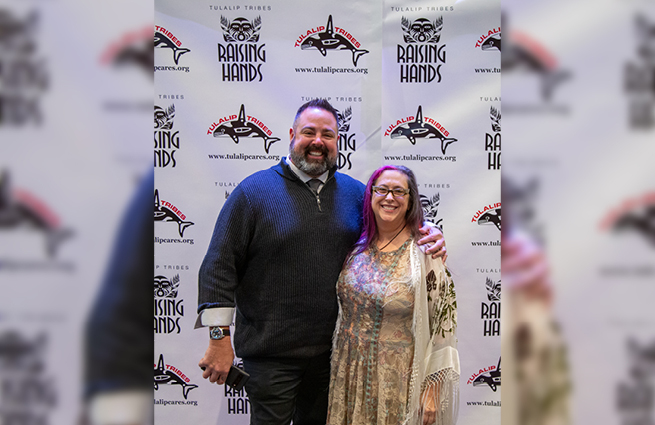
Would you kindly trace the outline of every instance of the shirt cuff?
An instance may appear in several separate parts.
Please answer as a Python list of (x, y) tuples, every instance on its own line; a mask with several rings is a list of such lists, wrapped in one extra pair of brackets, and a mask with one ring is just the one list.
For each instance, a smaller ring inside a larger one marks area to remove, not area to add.
[(193, 329), (210, 326), (230, 326), (233, 320), (234, 312), (234, 308), (224, 307), (217, 308), (208, 308), (201, 311), (198, 315)]
[(152, 391), (132, 390), (126, 390), (107, 393), (101, 393), (93, 397), (90, 401), (89, 410), (89, 414), (91, 425), (112, 425), (135, 424), (146, 424), (153, 417), (152, 406)]

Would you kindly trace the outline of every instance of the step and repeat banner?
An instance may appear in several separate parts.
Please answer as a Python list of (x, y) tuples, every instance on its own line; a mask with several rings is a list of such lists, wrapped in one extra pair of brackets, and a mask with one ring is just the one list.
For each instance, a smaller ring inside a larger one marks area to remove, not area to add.
[(276, 164), (288, 153), (290, 128), (298, 106), (314, 98), (326, 98), (339, 112), (339, 170), (365, 183), (374, 169), (385, 164), (405, 165), (416, 173), (426, 217), (443, 228), (448, 248), (448, 263), (457, 286), (461, 369), (460, 424), (500, 423), (500, 351), (501, 117), (500, 94), (501, 17), (499, 1), (340, 1), (312, 4), (297, 1), (243, 2), (214, 2), (158, 0), (155, 4), (154, 39), (155, 96), (154, 119), (155, 211), (154, 312), (154, 403), (156, 424), (248, 424), (250, 405), (245, 390), (237, 391), (205, 381), (197, 364), (208, 346), (207, 329), (193, 330), (197, 306), (197, 275), (219, 212), (230, 193), (248, 175)]

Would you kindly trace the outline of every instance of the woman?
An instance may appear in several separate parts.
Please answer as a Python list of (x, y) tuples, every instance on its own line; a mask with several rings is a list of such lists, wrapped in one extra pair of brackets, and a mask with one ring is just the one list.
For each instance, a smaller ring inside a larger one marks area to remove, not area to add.
[(402, 166), (384, 166), (374, 172), (368, 182), (364, 202), (364, 225), (361, 237), (345, 264), (338, 281), (339, 315), (333, 343), (328, 420), (328, 425), (363, 424), (404, 424), (419, 425), (436, 423), (450, 425), (456, 422), (458, 409), (459, 359), (456, 347), (456, 303), (454, 285), (441, 259), (434, 259), (423, 253), (416, 243), (423, 217), (416, 180), (411, 170)]

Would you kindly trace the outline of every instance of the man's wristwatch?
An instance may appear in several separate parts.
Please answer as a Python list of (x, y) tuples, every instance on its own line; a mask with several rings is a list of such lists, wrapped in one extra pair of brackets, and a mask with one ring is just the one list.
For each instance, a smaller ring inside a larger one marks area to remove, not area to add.
[(220, 340), (227, 336), (230, 336), (230, 332), (229, 327), (225, 328), (217, 327), (210, 327), (209, 330), (210, 339), (215, 340)]

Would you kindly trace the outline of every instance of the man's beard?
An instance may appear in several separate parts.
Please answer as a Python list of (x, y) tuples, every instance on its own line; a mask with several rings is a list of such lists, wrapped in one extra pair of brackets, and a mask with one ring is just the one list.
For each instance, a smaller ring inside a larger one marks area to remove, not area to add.
[[(313, 177), (317, 177), (334, 167), (337, 161), (336, 154), (334, 157), (330, 157), (328, 150), (325, 146), (317, 147), (313, 147), (310, 145), (306, 148), (304, 152), (296, 152), (295, 147), (295, 139), (290, 143), (289, 155), (292, 161), (300, 170)], [(308, 161), (307, 157), (309, 150), (320, 150), (324, 156), (323, 160), (318, 162), (314, 161)]]

